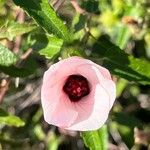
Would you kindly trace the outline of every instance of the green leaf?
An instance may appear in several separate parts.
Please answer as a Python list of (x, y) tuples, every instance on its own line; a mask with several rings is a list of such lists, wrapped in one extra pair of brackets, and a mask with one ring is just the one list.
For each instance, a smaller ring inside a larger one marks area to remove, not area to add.
[(7, 48), (0, 44), (0, 65), (5, 66), (9, 66), (16, 63), (18, 59), (16, 55)]
[(41, 31), (36, 33), (35, 33), (31, 35), (30, 40), (30, 44), (32, 48), (35, 51), (39, 51), (37, 52), (41, 55), (44, 55), (46, 58), (51, 59), (55, 57), (60, 51), (62, 47), (63, 43), (63, 40), (53, 36), (51, 36), (47, 34), (42, 34)]
[(0, 107), (0, 124), (2, 124), (10, 126), (20, 127), (25, 125), (24, 121), (19, 118), (19, 117), (12, 115), (9, 114), (2, 109)]
[(118, 32), (117, 30), (118, 36), (117, 34), (116, 44), (122, 49), (124, 49), (126, 46), (128, 42), (131, 37), (131, 33), (128, 28), (122, 25), (119, 27), (117, 27)]
[(91, 150), (107, 150), (108, 148), (108, 138), (107, 127), (105, 124), (103, 127), (99, 129), (94, 131), (90, 131), (82, 132), (81, 135), (83, 139), (86, 146)]
[(80, 14), (76, 14), (73, 19), (72, 24), (72, 30), (75, 30), (73, 31), (77, 32), (81, 30), (85, 27), (87, 20), (87, 16)]
[(134, 58), (132, 55), (127, 54), (118, 47), (109, 41), (107, 37), (106, 39), (106, 36), (101, 36), (96, 42), (93, 47), (93, 53), (92, 53), (95, 58), (97, 57), (97, 63), (101, 62), (99, 61), (103, 62), (103, 65), (111, 71), (111, 73), (126, 79), (130, 81), (134, 81), (143, 84), (150, 84), (150, 72), (149, 67), (150, 69), (150, 64), (148, 61), (141, 59)]
[(99, 0), (99, 9), (102, 13), (103, 12), (110, 8), (112, 6), (110, 5), (111, 3), (107, 1), (109, 0)]
[(118, 80), (116, 86), (116, 90), (117, 88), (116, 93), (117, 97), (119, 97), (122, 93), (124, 89), (125, 89), (128, 84), (128, 81), (121, 78), (121, 79)]
[(115, 112), (114, 114), (113, 112), (112, 119), (112, 120), (118, 122), (116, 123), (121, 124), (127, 126), (131, 128), (138, 127), (142, 127), (142, 123), (133, 115), (129, 114), (131, 115), (129, 115), (122, 112), (117, 113), (119, 112)]
[(21, 24), (17, 22), (13, 21), (7, 21), (0, 29), (0, 39), (2, 39), (6, 38), (10, 40), (11, 41), (12, 41), (14, 37), (27, 33), (31, 31), (37, 27), (34, 25), (25, 23)]
[(99, 3), (99, 1), (95, 0), (86, 0), (88, 1), (83, 1), (83, 4), (80, 6), (88, 12), (91, 13), (98, 13), (99, 11), (99, 7), (98, 9)]
[(73, 46), (75, 47), (70, 47), (64, 48), (61, 52), (61, 57), (64, 59), (69, 58), (67, 57), (77, 56), (85, 58), (86, 57), (85, 50), (84, 52), (81, 48), (77, 47)]
[(49, 5), (48, 0), (24, 0), (13, 0), (15, 4), (21, 7), (25, 10), (26, 10), (29, 15), (34, 18), (35, 21), (43, 28), (49, 33), (51, 34), (52, 33), (60, 38), (64, 39), (64, 41), (69, 42), (70, 40), (70, 34), (67, 28), (63, 22), (57, 15), (52, 7)]
[(39, 140), (44, 140), (44, 139), (46, 136), (40, 124), (39, 124), (35, 125), (35, 126), (33, 130), (34, 134), (36, 135)]
[(1, 0), (0, 3), (0, 8), (2, 8), (6, 2), (6, 0)]
[(62, 136), (58, 136), (54, 133), (56, 132), (51, 131), (48, 133), (47, 140), (47, 150), (58, 150), (59, 145), (63, 142), (64, 138)]
[(36, 41), (36, 42), (33, 47), (33, 49), (38, 50), (39, 50), (39, 54), (42, 55), (44, 55), (46, 58), (51, 59), (59, 53), (63, 44), (63, 40), (61, 39), (55, 38), (57, 37), (53, 37), (46, 35), (48, 36), (43, 36), (43, 40), (42, 41), (42, 36), (39, 37), (40, 39)]
[(0, 64), (0, 71), (4, 72), (6, 74), (10, 75), (12, 77), (24, 77), (28, 76), (32, 74), (36, 71), (37, 67), (38, 67), (36, 62), (34, 58), (34, 57), (31, 56), (29, 57), (25, 60), (25, 63), (24, 61), (21, 67), (12, 66), (14, 65), (8, 67), (6, 66), (1, 66)]
[[(134, 114), (128, 114), (121, 112), (114, 112), (112, 115), (112, 121), (110, 123), (110, 128), (111, 126), (112, 130), (115, 130), (119, 131), (120, 134), (123, 140), (129, 147), (133, 146), (134, 142), (134, 129), (135, 127), (142, 128), (143, 126), (142, 122), (137, 118), (136, 118)], [(113, 131), (115, 132), (117, 131)]]

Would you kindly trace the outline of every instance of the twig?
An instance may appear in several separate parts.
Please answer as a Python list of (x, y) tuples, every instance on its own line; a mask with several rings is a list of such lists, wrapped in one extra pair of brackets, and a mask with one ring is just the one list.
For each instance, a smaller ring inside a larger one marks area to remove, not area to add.
[(41, 85), (40, 87), (41, 83), (41, 80), (37, 81), (37, 82), (33, 88), (33, 90), (32, 94), (29, 94), (31, 95), (27, 98), (26, 99), (23, 103), (20, 104), (18, 110), (21, 110), (29, 106), (30, 105), (37, 103), (40, 101), (40, 93)]
[(4, 79), (1, 81), (0, 88), (0, 104), (1, 104), (6, 93), (8, 89), (8, 87), (10, 83), (10, 79), (6, 79), (8, 80)]
[(54, 0), (53, 7), (54, 7), (57, 12), (58, 10), (62, 5), (65, 1), (66, 0), (56, 0), (55, 2)]
[(81, 14), (85, 13), (85, 10), (80, 7), (77, 1), (78, 0), (72, 0), (70, 1), (73, 7), (75, 8), (76, 12), (80, 13)]
[(110, 147), (107, 149), (112, 150), (120, 150), (119, 147), (111, 143), (110, 142), (108, 147)]
[[(15, 44), (13, 50), (14, 53), (18, 53), (19, 51), (22, 39), (22, 37), (21, 36), (17, 36), (15, 42)], [(17, 15), (17, 19), (19, 23), (23, 23), (25, 18), (25, 15), (23, 11), (19, 9), (19, 11)]]
[(148, 132), (141, 130), (139, 130), (136, 126), (134, 129), (134, 136), (135, 144), (141, 144), (142, 146), (142, 144), (146, 146), (148, 146), (149, 141), (150, 137), (150, 132), (146, 131)]
[(32, 52), (32, 48), (29, 48), (21, 57), (22, 60), (26, 59), (30, 54)]
[(122, 138), (120, 134), (117, 129), (115, 129), (110, 126), (110, 133), (116, 143), (117, 143), (120, 150), (129, 150), (127, 146), (122, 140)]

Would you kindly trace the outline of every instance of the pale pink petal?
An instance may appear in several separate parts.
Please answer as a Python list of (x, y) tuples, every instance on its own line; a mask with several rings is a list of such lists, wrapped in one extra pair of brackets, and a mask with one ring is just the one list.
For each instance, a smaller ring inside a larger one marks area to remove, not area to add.
[(76, 124), (74, 124), (68, 128), (65, 129), (73, 130), (84, 131), (91, 130), (95, 130), (99, 128), (104, 124), (107, 119), (109, 112), (110, 108), (109, 110), (109, 97), (108, 95), (102, 87), (98, 84), (96, 87), (95, 92), (95, 98), (94, 96), (95, 102), (94, 107), (91, 114), (89, 118), (80, 122), (79, 122)]
[(44, 117), (46, 121), (47, 122), (54, 125), (64, 127), (68, 126), (76, 119), (78, 112), (76, 112), (72, 106), (70, 101), (64, 93), (62, 93), (62, 88), (61, 88), (63, 84), (60, 83), (60, 86), (53, 86), (53, 88), (49, 87), (46, 91), (44, 85), (42, 88), (43, 92), (42, 93), (42, 104), (44, 112)]
[(100, 76), (102, 72), (101, 71), (100, 69), (95, 69), (94, 67), (95, 71), (95, 72), (99, 80), (101, 86), (102, 86), (109, 96), (109, 107), (111, 108), (115, 100), (116, 94), (116, 88), (115, 84), (112, 80), (104, 78), (104, 75), (103, 77), (101, 76)]
[[(110, 106), (113, 102), (114, 101), (114, 97), (110, 99), (109, 94), (105, 89), (106, 85), (105, 79), (102, 75), (100, 71), (94, 66), (86, 65), (82, 65), (78, 67), (78, 72), (84, 76), (92, 83), (92, 89), (91, 94), (84, 98), (76, 104), (76, 108), (79, 113), (77, 119), (74, 123), (75, 124), (67, 129), (75, 130), (79, 129), (77, 130), (83, 131), (96, 129), (103, 125), (107, 118), (110, 110)], [(109, 91), (115, 93), (115, 85), (113, 88), (110, 86), (114, 85), (113, 82), (114, 81), (108, 80), (109, 86), (106, 87), (111, 90)], [(86, 119), (87, 120), (82, 122), (83, 115)], [(86, 127), (85, 129), (85, 125), (87, 125)], [(95, 116), (95, 120), (94, 118)]]
[(108, 70), (105, 68), (101, 66), (94, 63), (95, 65), (99, 70), (103, 76), (103, 77), (107, 79), (112, 80), (111, 76)]
[(42, 88), (41, 93), (41, 100), (44, 113), (44, 117), (46, 121), (50, 123), (51, 122), (47, 120), (51, 120), (52, 116), (53, 117), (52, 115), (56, 107), (57, 103), (59, 103), (60, 99), (60, 92), (61, 90), (60, 85), (59, 87), (57, 83), (56, 86), (51, 87), (50, 85), (46, 83), (46, 79), (45, 81), (44, 79)]
[[(52, 124), (60, 126), (64, 126), (71, 125), (69, 124), (73, 121), (70, 119), (64, 118), (63, 122), (62, 124), (62, 120), (59, 118), (62, 118), (68, 114), (70, 114), (73, 120), (77, 114), (78, 113), (74, 111), (71, 104), (70, 105), (67, 103), (67, 100), (69, 103), (71, 101), (65, 98), (68, 96), (64, 97), (61, 97), (64, 93), (62, 89), (65, 81), (70, 74), (71, 71), (72, 73), (72, 74), (76, 73), (76, 67), (77, 61), (79, 65), (84, 63), (77, 60), (81, 59), (77, 57), (78, 58), (71, 59), (69, 64), (66, 68), (66, 60), (59, 62), (53, 65), (46, 71), (44, 75), (42, 88), (41, 92), (42, 108), (43, 106), (44, 116), (45, 120), (50, 124)], [(65, 102), (66, 101), (66, 104), (68, 104), (68, 108), (64, 105), (63, 105)], [(58, 70), (61, 70), (61, 76), (60, 73)], [(65, 111), (65, 107), (68, 109)], [(56, 108), (61, 108), (59, 109)], [(64, 65), (64, 69), (63, 67)], [(62, 106), (62, 108), (60, 107)]]
[(109, 95), (110, 105), (110, 109), (111, 109), (115, 100), (116, 96), (116, 88), (115, 83), (111, 80), (105, 80), (102, 82), (102, 86), (108, 94)]
[[(110, 74), (108, 70), (96, 64), (89, 60), (78, 57), (72, 57), (61, 61), (53, 65), (45, 72), (43, 82), (41, 94), (42, 105), (44, 113), (44, 117), (46, 121), (50, 124), (52, 124), (66, 129), (84, 131), (97, 129), (102, 126), (107, 119), (110, 109), (111, 108), (115, 98), (115, 85), (111, 78)], [(78, 74), (84, 76), (89, 82), (91, 90), (90, 94), (84, 97), (78, 102), (71, 102), (67, 95), (66, 95), (62, 89), (67, 77), (74, 74)]]
[(60, 98), (59, 104), (58, 102), (57, 104), (54, 111), (53, 110), (51, 121), (50, 119), (49, 123), (63, 128), (68, 127), (74, 122), (78, 115), (78, 112), (75, 111), (70, 101), (67, 97), (66, 95), (62, 95)]
[[(51, 104), (58, 102), (56, 101), (60, 101), (59, 100), (58, 96), (59, 97), (63, 91), (62, 90), (63, 84), (64, 86), (65, 81), (70, 74), (71, 72), (72, 74), (76, 73), (76, 65), (77, 63), (79, 64), (83, 64), (83, 62), (78, 61), (81, 58), (76, 57), (72, 59), (70, 59), (68, 60), (69, 64), (65, 64), (67, 63), (66, 60), (61, 61), (53, 65), (44, 73), (43, 82), (41, 93), (41, 97), (43, 106), (48, 107), (49, 105), (47, 104), (53, 105)], [(77, 62), (76, 64), (76, 60)]]
[[(76, 70), (77, 73), (83, 76), (88, 79), (90, 86), (90, 94), (82, 98), (83, 99), (77, 102), (79, 103), (74, 103), (76, 111), (79, 112), (78, 116), (75, 122), (73, 123), (76, 123), (86, 119), (89, 117), (93, 110), (94, 105), (95, 101), (94, 97), (95, 95), (95, 89), (97, 85), (98, 84), (100, 83), (96, 73), (95, 70), (95, 69), (99, 70), (94, 66), (89, 65), (91, 64), (84, 64), (79, 66), (78, 66)], [(100, 75), (103, 80), (103, 77), (99, 71), (99, 77)], [(109, 99), (108, 100), (109, 102)]]
[(44, 117), (47, 123), (52, 124), (58, 126), (65, 126), (69, 125), (75, 120), (77, 116), (77, 112), (73, 109), (69, 99), (68, 99), (66, 94), (65, 96), (62, 90), (63, 85), (64, 85), (64, 80), (57, 82), (57, 84), (52, 86), (49, 84), (45, 83), (46, 81), (47, 80), (43, 80), (43, 84), (41, 93), (42, 105), (44, 113)]
[(60, 61), (52, 65), (51, 66), (44, 74), (43, 80), (44, 84), (46, 82), (50, 83), (46, 86), (51, 86), (59, 84), (60, 81), (65, 81), (66, 78), (70, 75), (76, 73), (76, 68), (81, 65), (84, 64), (85, 64), (89, 61), (86, 61), (82, 58), (78, 57), (74, 56), (76, 57), (73, 57), (66, 59)]
[[(77, 103), (72, 103), (72, 106), (73, 104), (75, 109), (78, 113), (78, 116), (74, 123), (81, 122), (83, 120), (87, 119), (89, 117), (93, 110), (93, 108), (95, 101), (94, 97), (95, 93), (95, 89), (97, 85), (98, 83), (99, 85), (99, 80), (97, 76), (96, 77), (95, 69), (97, 69), (97, 68), (92, 66), (88, 63), (84, 64), (82, 64), (77, 67), (76, 68), (76, 74), (79, 74), (83, 76), (88, 79), (90, 86), (91, 90), (90, 94), (82, 98), (82, 100)], [(100, 72), (99, 75), (99, 77), (100, 75), (102, 79), (103, 77)]]
[(98, 65), (90, 60), (86, 60), (87, 64), (92, 64), (90, 65), (94, 66), (99, 69), (99, 70), (103, 76), (103, 77), (111, 80), (111, 75), (107, 69), (99, 65)]
[[(109, 109), (110, 111), (109, 105), (110, 101), (109, 96), (105, 89), (101, 86), (101, 83), (105, 81), (105, 79), (96, 67), (88, 64), (79, 66), (78, 65), (77, 72), (80, 72), (80, 74), (87, 78), (90, 83), (92, 83), (92, 86), (91, 93), (87, 96), (83, 98), (82, 99), (82, 100), (77, 103), (74, 104), (77, 112), (78, 112), (78, 116), (74, 124), (78, 124), (78, 125), (77, 129), (80, 126), (80, 129), (78, 130), (91, 130), (89, 129), (94, 130), (91, 127), (94, 127), (95, 129), (100, 127), (101, 124), (106, 121), (107, 116), (108, 118)], [(96, 114), (101, 114), (103, 117), (103, 114), (106, 118), (101, 117), (101, 122), (98, 122), (96, 118), (91, 124), (91, 125), (86, 128), (83, 125), (83, 128), (78, 123), (83, 121), (84, 120), (90, 120), (91, 117), (91, 122)], [(74, 127), (73, 129), (72, 126), (68, 128), (74, 130)], [(105, 107), (105, 111), (101, 110)], [(93, 115), (94, 110), (98, 110), (94, 113)], [(98, 103), (96, 102), (100, 100), (100, 102)], [(93, 123), (94, 123), (96, 125), (93, 125)], [(100, 97), (97, 96), (101, 95), (100, 96)], [(106, 113), (107, 111), (107, 114), (105, 114)], [(104, 111), (104, 114), (103, 113)]]

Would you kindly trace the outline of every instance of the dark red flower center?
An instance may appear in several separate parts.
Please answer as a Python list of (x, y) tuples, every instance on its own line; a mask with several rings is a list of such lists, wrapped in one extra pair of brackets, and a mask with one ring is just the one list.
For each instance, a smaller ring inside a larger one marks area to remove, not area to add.
[(67, 79), (63, 87), (63, 91), (68, 95), (71, 101), (76, 102), (78, 101), (83, 97), (89, 94), (90, 92), (89, 84), (87, 79), (84, 76), (80, 75), (70, 75)]

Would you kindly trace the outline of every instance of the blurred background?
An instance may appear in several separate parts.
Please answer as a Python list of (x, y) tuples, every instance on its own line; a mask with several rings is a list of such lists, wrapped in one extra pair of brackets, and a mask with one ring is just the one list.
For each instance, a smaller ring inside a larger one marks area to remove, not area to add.
[[(48, 60), (45, 57), (38, 54), (38, 50), (44, 49), (46, 47), (47, 39), (42, 28), (37, 25), (34, 20), (25, 13), (22, 9), (18, 7), (10, 0), (0, 0), (0, 43), (14, 52), (21, 60), (16, 64), (17, 68), (13, 66), (9, 67), (0, 66), (0, 150), (58, 150), (86, 150), (86, 148), (79, 133), (68, 131), (49, 125), (44, 121), (43, 116), (40, 99), (40, 94), (43, 72), (48, 69), (51, 64), (57, 62), (59, 58), (71, 53), (78, 53), (71, 48), (67, 51), (62, 51)], [(74, 32), (74, 37), (75, 43), (81, 44), (87, 54), (91, 53), (94, 46), (94, 39), (89, 36), (89, 29), (91, 35), (97, 39), (101, 36), (106, 36), (110, 38), (112, 42), (129, 54), (131, 54), (135, 57), (150, 60), (150, 0), (68, 0), (50, 0), (49, 2), (54, 8), (62, 19), (66, 21), (67, 26)], [(108, 150), (146, 150), (150, 149), (149, 143), (150, 141), (150, 86), (135, 83), (116, 76), (113, 76), (117, 86), (117, 98), (109, 116), (107, 123), (107, 128), (106, 132), (108, 139)]]

